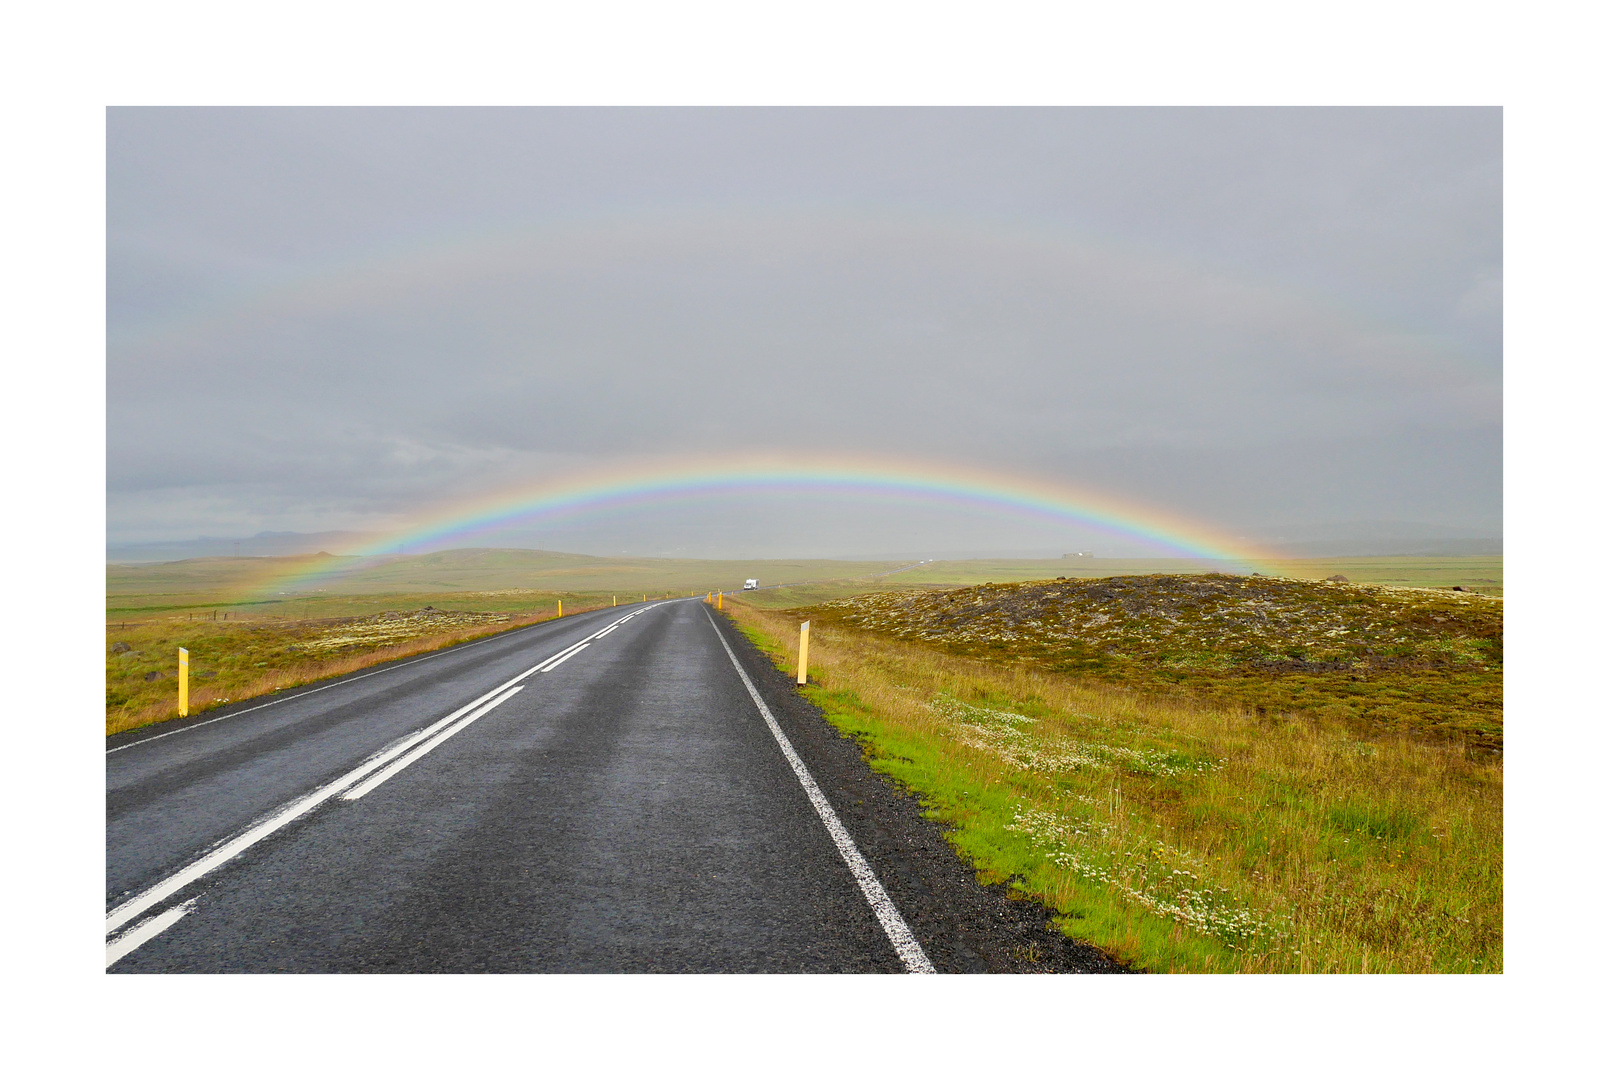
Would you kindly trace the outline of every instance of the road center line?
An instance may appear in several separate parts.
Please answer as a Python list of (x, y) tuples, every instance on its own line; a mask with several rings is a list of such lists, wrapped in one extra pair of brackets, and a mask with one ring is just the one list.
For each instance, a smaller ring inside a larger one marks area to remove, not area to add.
[(885, 931), (908, 973), (935, 973), (934, 967), (872, 869), (859, 851), (848, 832), (782, 730), (710, 614), (706, 609), (706, 616), (754, 702), (840, 852)]
[(531, 673), (528, 671), (433, 724), (400, 740), (376, 754), (336, 780), (282, 807), (228, 842), (216, 848), (172, 875), (109, 912), (105, 931), (111, 932), (318, 806), (328, 799), (392, 760)]
[(191, 911), (197, 901), (192, 899), (139, 924), (106, 944), (106, 968), (110, 967), (125, 956), (168, 929)]
[(536, 671), (545, 671), (555, 668), (578, 653), (592, 643), (590, 638), (589, 641), (578, 641), (568, 649), (554, 655), (537, 666)]
[(367, 794), (429, 753), (434, 749), (524, 689), (524, 686), (515, 686), (403, 757), (340, 796), (345, 801), (353, 801)]
[[(336, 780), (272, 812), (233, 839), (218, 846), (165, 879), (107, 912), (106, 933), (111, 933), (292, 822), (391, 762), (417, 745), (555, 661), (561, 662), (576, 650), (601, 635), (599, 631), (523, 672), (438, 721), (393, 743)], [(628, 616), (610, 625), (615, 627), (633, 616)]]
[(539, 670), (544, 673), (550, 672), (558, 666), (574, 656), (587, 647), (591, 643), (583, 642), (553, 660), (542, 666)]

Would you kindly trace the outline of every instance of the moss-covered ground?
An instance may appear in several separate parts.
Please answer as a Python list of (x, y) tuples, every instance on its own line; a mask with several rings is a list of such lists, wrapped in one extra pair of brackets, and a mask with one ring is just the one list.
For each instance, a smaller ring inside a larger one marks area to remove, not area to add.
[(1502, 746), (1503, 601), (1479, 593), (1255, 576), (1163, 574), (982, 585), (959, 589), (877, 593), (835, 600), (801, 611), (806, 617), (1000, 662), (1021, 663), (1145, 692), (1183, 692), (1273, 715), (1298, 712), (1348, 724), (1357, 732), (1386, 729), (1433, 735), (1493, 751)]

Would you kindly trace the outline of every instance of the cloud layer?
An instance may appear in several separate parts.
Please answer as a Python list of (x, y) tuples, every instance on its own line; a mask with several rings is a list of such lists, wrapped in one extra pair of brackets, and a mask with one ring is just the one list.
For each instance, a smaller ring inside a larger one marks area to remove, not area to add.
[[(1108, 489), (1240, 530), (1292, 523), (1407, 520), (1495, 535), (1501, 515), (1501, 117), (1493, 110), (119, 110), (109, 114), (109, 529), (114, 540), (402, 525), (441, 503), (625, 456), (792, 451), (885, 454), (973, 464)], [(959, 537), (1018, 550), (1025, 533), (1009, 524), (751, 508), (747, 524), (616, 520), (570, 539), (644, 550), (776, 551), (782, 540), (823, 553), (916, 548)]]

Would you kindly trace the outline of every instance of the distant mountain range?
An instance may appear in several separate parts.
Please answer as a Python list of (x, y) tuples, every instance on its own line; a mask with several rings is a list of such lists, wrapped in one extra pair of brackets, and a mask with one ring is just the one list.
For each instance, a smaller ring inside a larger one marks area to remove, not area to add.
[(335, 554), (349, 553), (371, 539), (367, 534), (345, 531), (330, 531), (317, 533), (263, 532), (251, 537), (237, 538), (200, 537), (192, 540), (113, 544), (107, 546), (107, 561), (113, 563), (142, 563), (213, 557), (253, 557), (315, 554), (323, 551)]

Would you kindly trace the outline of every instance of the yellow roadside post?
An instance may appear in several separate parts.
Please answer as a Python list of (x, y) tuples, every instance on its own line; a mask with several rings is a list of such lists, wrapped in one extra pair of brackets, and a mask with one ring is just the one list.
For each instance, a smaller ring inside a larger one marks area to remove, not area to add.
[(563, 612), (562, 599), (558, 603), (558, 608), (557, 617), (563, 617)]
[(178, 659), (178, 711), (180, 717), (186, 717), (188, 713), (188, 692), (189, 662), (188, 651), (180, 647)]
[(642, 602), (646, 602), (646, 593), (642, 594)]
[(612, 607), (618, 606), (618, 596), (614, 595), (612, 598)]
[(716, 602), (717, 610), (723, 610), (723, 592), (718, 591), (716, 597)]
[(797, 685), (806, 685), (807, 679), (808, 652), (810, 623), (806, 621), (801, 624), (800, 632), (799, 659), (797, 678)]

